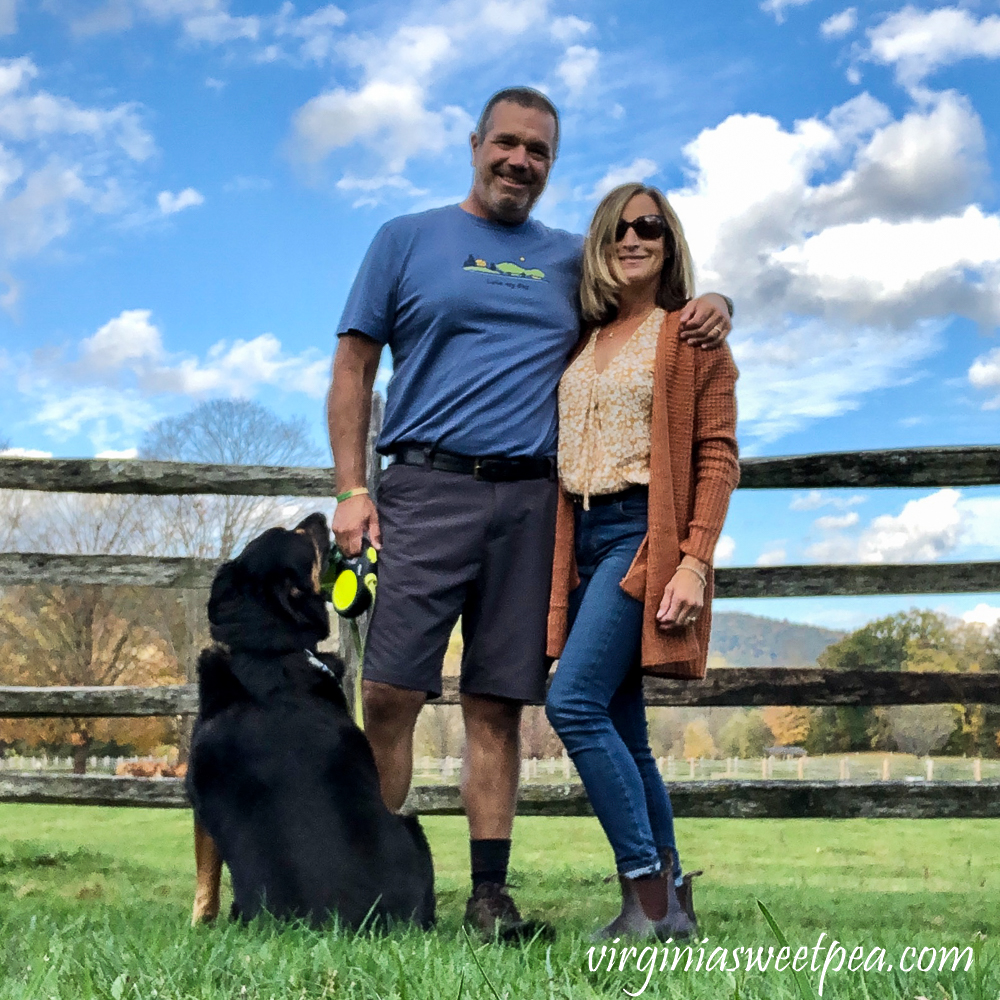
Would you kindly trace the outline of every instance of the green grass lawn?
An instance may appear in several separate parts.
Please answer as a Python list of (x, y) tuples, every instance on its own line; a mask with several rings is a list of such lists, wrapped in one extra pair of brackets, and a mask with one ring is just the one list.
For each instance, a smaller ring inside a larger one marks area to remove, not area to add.
[[(191, 821), (189, 812), (0, 804), (0, 1000), (243, 998), (495, 998), (618, 997), (641, 991), (651, 961), (655, 961), (643, 996), (699, 1000), (798, 1000), (818, 994), (825, 951), (813, 952), (820, 934), (862, 951), (870, 971), (836, 970), (837, 954), (823, 981), (823, 998), (1000, 999), (1000, 822), (971, 820), (680, 820), (677, 833), (687, 867), (707, 870), (695, 886), (705, 957), (672, 970), (673, 946), (661, 971), (664, 951), (628, 954), (621, 969), (622, 950), (589, 953), (588, 933), (616, 912), (617, 887), (602, 880), (612, 870), (611, 855), (594, 819), (522, 818), (515, 832), (511, 879), (521, 908), (551, 920), (560, 930), (556, 943), (510, 948), (468, 941), (460, 929), (467, 888), (467, 833), (461, 817), (424, 820), (436, 861), (440, 926), (430, 934), (404, 930), (373, 937), (260, 923), (247, 927), (227, 923), (193, 929), (188, 926), (193, 880)], [(708, 962), (736, 965), (733, 949), (780, 947), (755, 903), (763, 900), (793, 949), (810, 949), (802, 983), (789, 971), (720, 971)], [(899, 960), (915, 965), (922, 949), (975, 948), (974, 968), (938, 971), (903, 971)]]

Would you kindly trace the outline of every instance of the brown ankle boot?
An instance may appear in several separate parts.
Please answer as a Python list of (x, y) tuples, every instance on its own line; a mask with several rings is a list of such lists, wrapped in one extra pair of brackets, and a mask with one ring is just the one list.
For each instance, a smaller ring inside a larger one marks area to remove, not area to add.
[(622, 897), (621, 911), (612, 921), (594, 933), (592, 940), (603, 940), (618, 937), (650, 937), (654, 931), (654, 924), (644, 913), (634, 887), (634, 880), (618, 876)]
[(681, 887), (676, 887), (673, 872), (673, 851), (666, 850), (661, 853), (664, 876), (668, 891), (669, 907), (666, 917), (656, 925), (657, 935), (662, 938), (671, 937), (678, 940), (686, 938), (697, 932), (697, 920), (694, 912), (691, 891), (691, 882), (694, 877), (704, 873), (700, 871), (684, 874)]
[(663, 920), (669, 912), (669, 894), (668, 881), (660, 871), (654, 874), (642, 876), (631, 880), (633, 890), (637, 897), (643, 914), (655, 924)]

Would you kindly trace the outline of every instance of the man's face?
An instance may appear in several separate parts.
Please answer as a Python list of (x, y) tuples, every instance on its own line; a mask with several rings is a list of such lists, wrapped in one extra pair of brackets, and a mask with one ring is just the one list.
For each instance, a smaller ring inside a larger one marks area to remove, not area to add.
[(552, 116), (544, 111), (501, 101), (492, 109), (488, 132), (481, 140), (474, 134), (471, 140), (474, 171), (473, 187), (467, 204), (474, 213), (482, 217), (510, 224), (524, 223), (545, 186), (552, 163), (555, 139), (555, 122)]

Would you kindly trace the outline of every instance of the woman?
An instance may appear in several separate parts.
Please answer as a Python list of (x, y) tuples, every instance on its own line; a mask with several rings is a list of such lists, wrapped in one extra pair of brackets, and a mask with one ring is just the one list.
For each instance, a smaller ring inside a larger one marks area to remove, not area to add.
[(694, 294), (690, 254), (679, 220), (659, 190), (630, 183), (611, 191), (597, 208), (585, 245), (581, 297), (584, 317), (590, 328), (560, 384), (559, 505), (549, 623), (549, 655), (560, 658), (546, 704), (548, 718), (572, 757), (615, 854), (623, 896), (622, 913), (598, 934), (685, 937), (696, 929), (688, 876), (683, 879), (676, 849), (670, 800), (649, 746), (642, 689), (642, 671), (691, 680), (704, 677), (710, 628), (711, 562), (731, 494), (739, 479), (734, 385), (738, 374), (727, 346), (707, 352), (684, 344), (678, 336), (678, 313)]

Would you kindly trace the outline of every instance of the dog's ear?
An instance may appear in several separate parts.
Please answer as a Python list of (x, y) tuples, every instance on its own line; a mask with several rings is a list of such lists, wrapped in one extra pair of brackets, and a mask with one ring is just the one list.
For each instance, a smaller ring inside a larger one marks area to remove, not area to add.
[(308, 586), (303, 587), (303, 581), (290, 574), (285, 573), (281, 579), (274, 582), (272, 590), (275, 599), (290, 620), (300, 627), (310, 624), (311, 617), (307, 612), (307, 608), (303, 600), (303, 596), (311, 591)]

